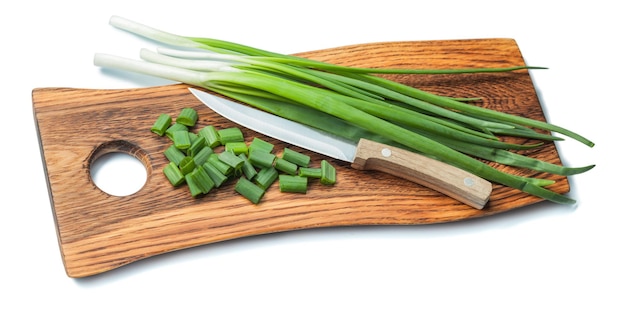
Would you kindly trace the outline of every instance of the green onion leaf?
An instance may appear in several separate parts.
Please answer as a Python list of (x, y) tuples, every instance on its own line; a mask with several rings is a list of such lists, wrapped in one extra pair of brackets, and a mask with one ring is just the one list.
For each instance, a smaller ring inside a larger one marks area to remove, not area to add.
[(279, 177), (279, 188), (281, 192), (300, 193), (307, 193), (308, 178), (304, 177), (296, 176), (292, 175), (282, 174)]
[(183, 108), (176, 119), (176, 123), (179, 123), (189, 127), (194, 127), (198, 119), (198, 115), (196, 111), (192, 108)]
[(247, 199), (257, 205), (265, 194), (265, 190), (244, 177), (242, 177), (235, 183), (235, 191), (242, 195)]
[(336, 169), (326, 160), (322, 160), (321, 165), (321, 175), (320, 182), (325, 185), (334, 185), (336, 182)]
[(270, 166), (270, 167), (260, 169), (256, 175), (253, 180), (258, 186), (266, 190), (278, 179), (279, 173), (275, 168)]
[(172, 123), (172, 119), (170, 115), (166, 114), (160, 114), (155, 122), (151, 128), (151, 131), (155, 133), (160, 136), (164, 135), (167, 129), (171, 124)]
[(283, 151), (282, 158), (285, 160), (295, 164), (301, 167), (308, 167), (311, 159), (308, 155), (301, 153), (286, 147)]
[(294, 163), (288, 161), (283, 158), (276, 158), (275, 161), (275, 168), (280, 171), (281, 171), (290, 175), (296, 175), (298, 167), (299, 166)]
[(185, 181), (185, 177), (181, 171), (180, 170), (177, 164), (173, 162), (170, 162), (164, 167), (163, 172), (164, 174), (171, 184), (176, 187), (184, 183)]
[(239, 128), (235, 127), (230, 127), (232, 128), (227, 128), (218, 130), (219, 140), (222, 145), (233, 142), (242, 142), (244, 141), (244, 137), (242, 132)]

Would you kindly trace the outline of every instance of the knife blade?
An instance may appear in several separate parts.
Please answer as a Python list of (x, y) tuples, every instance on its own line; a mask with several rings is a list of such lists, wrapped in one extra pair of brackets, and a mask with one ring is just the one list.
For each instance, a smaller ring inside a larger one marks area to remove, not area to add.
[(392, 146), (365, 139), (361, 139), (356, 143), (312, 127), (302, 124), (202, 91), (189, 87), (190, 92), (203, 104), (220, 115), (242, 126), (268, 136), (335, 159), (350, 162), (353, 168), (359, 170), (373, 170), (382, 172), (406, 179), (439, 192), (477, 209), (483, 209), (489, 199), (492, 189), (491, 183), (471, 173), (437, 160), (412, 152)]

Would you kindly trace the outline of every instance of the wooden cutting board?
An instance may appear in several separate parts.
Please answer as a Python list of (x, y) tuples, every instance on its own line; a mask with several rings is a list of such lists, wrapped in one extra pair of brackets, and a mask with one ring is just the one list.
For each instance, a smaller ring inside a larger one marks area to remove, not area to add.
[[(276, 185), (270, 188), (260, 205), (254, 205), (235, 192), (232, 183), (194, 200), (186, 188), (172, 188), (161, 172), (167, 161), (162, 153), (170, 143), (149, 131), (159, 113), (176, 114), (185, 106), (196, 108), (200, 116), (198, 126), (213, 125), (219, 128), (236, 126), (202, 106), (182, 83), (166, 86), (132, 89), (110, 89), (40, 88), (32, 90), (33, 106), (62, 257), (69, 277), (82, 277), (98, 274), (150, 256), (209, 243), (255, 235), (302, 229), (337, 226), (442, 223), (487, 216), (536, 203), (541, 199), (495, 184), (490, 201), (483, 210), (478, 210), (416, 184), (373, 171), (356, 171), (343, 162), (331, 160), (338, 173), (338, 182), (333, 188), (313, 184), (306, 195), (280, 193)], [(434, 68), (504, 66), (525, 65), (515, 40), (509, 39), (461, 40), (371, 43), (308, 52), (297, 55), (344, 65), (368, 67)], [(541, 120), (545, 118), (531, 79), (526, 70), (500, 74), (441, 75), (421, 76), (417, 75), (389, 76), (394, 80), (444, 95), (462, 97), (483, 97), (483, 106)], [(129, 196), (112, 196), (100, 190), (90, 178), (90, 164), (107, 152), (126, 152), (140, 159), (147, 169), (147, 181), (141, 190)], [(570, 190), (567, 178), (497, 166), (520, 175), (546, 177), (557, 181), (550, 189), (565, 194)], [(551, 144), (527, 154), (554, 163), (561, 164), (556, 147)], [(285, 144), (244, 129), (247, 140), (257, 137), (273, 142), (278, 153)], [(324, 157), (307, 151), (314, 166)]]

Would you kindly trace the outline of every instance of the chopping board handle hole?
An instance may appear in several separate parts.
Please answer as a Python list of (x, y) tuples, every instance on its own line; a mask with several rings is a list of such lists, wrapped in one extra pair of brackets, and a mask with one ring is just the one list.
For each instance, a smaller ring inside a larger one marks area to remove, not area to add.
[(92, 153), (89, 159), (89, 175), (92, 181), (99, 189), (108, 194), (115, 196), (129, 196), (141, 190), (146, 183), (149, 175), (151, 174), (152, 168), (148, 154), (138, 146), (127, 141), (119, 140), (105, 143), (97, 147)]

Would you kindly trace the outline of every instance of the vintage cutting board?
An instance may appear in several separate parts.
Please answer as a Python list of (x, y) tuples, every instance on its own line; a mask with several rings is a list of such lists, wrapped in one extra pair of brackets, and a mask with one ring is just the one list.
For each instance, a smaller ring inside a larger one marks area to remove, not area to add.
[[(202, 106), (182, 83), (166, 86), (135, 89), (110, 89), (40, 88), (32, 90), (33, 106), (62, 257), (69, 277), (82, 277), (98, 274), (150, 256), (209, 243), (254, 235), (301, 229), (336, 226), (443, 223), (491, 215), (538, 202), (538, 198), (495, 184), (490, 201), (483, 210), (477, 210), (431, 190), (404, 180), (372, 171), (356, 171), (343, 162), (331, 160), (338, 170), (338, 182), (334, 187), (312, 186), (306, 195), (280, 193), (275, 186), (270, 189), (261, 204), (254, 205), (235, 193), (232, 183), (197, 199), (191, 198), (186, 188), (173, 188), (163, 176), (162, 169), (167, 161), (162, 153), (170, 143), (148, 131), (159, 113), (169, 113), (175, 116), (184, 106), (195, 107), (200, 113), (199, 126), (231, 127), (235, 125)], [(371, 43), (302, 53), (297, 55), (344, 65), (371, 67), (436, 68), (502, 66), (525, 65), (524, 60), (514, 40), (510, 39), (460, 40)], [(463, 97), (484, 97), (482, 105), (499, 110), (545, 120), (533, 83), (526, 70), (500, 74), (443, 75), (435, 76), (392, 76), (395, 80), (444, 95)], [(90, 164), (105, 153), (122, 151), (138, 157), (146, 167), (148, 176), (144, 187), (138, 193), (122, 197), (109, 195), (97, 188), (90, 177)], [(560, 193), (569, 192), (568, 178), (505, 168), (518, 174), (551, 178), (557, 181), (550, 189)], [(555, 145), (548, 145), (527, 154), (557, 164), (561, 163)], [(274, 142), (279, 153), (283, 144), (248, 130), (243, 130), (248, 140), (256, 136)], [(316, 165), (324, 157), (308, 152)]]

